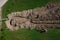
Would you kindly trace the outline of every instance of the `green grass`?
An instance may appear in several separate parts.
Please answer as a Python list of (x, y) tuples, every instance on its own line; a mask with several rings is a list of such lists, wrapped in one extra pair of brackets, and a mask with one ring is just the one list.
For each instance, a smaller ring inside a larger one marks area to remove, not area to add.
[[(6, 30), (6, 26), (4, 22), (2, 24), (2, 30), (3, 28), (2, 35), (0, 34), (2, 37), (3, 35), (3, 39), (1, 40), (60, 40), (60, 30), (56, 29), (48, 29), (50, 30), (46, 33), (41, 33), (34, 30), (20, 29), (16, 31), (13, 31), (13, 32), (7, 29)], [(47, 4), (49, 2), (60, 2), (60, 0), (8, 0), (8, 2), (1, 8), (3, 8), (2, 11), (3, 14), (2, 15), (3, 18), (6, 18), (7, 17), (7, 13), (8, 14), (15, 11), (20, 11), (29, 9), (33, 9), (33, 8), (45, 6), (45, 4)]]
[(8, 30), (6, 30), (4, 31), (5, 35), (5, 39), (8, 40), (60, 40), (60, 31), (56, 29), (52, 29), (50, 30), (46, 33), (41, 33), (34, 30), (21, 29), (20, 30), (12, 32)]
[(2, 33), (0, 31), (0, 38), (1, 40)]

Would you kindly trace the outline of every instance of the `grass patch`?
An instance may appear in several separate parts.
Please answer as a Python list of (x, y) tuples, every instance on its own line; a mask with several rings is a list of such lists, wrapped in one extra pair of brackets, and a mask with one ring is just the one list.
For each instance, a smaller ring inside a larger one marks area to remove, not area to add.
[(13, 32), (8, 30), (6, 30), (4, 31), (5, 35), (5, 39), (8, 40), (60, 40), (60, 31), (57, 29), (51, 29), (46, 33), (41, 33), (34, 30), (21, 29)]

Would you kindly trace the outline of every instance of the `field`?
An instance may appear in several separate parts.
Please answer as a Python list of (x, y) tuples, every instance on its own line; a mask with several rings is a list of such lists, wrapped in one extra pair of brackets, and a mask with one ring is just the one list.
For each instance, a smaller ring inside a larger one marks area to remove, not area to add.
[[(48, 29), (48, 32), (46, 33), (41, 33), (34, 30), (22, 29), (20, 29), (16, 31), (11, 31), (7, 29), (4, 22), (2, 24), (2, 32), (0, 32), (1, 38), (0, 36), (0, 40), (60, 40), (60, 29)], [(12, 12), (20, 11), (29, 9), (33, 9), (33, 8), (45, 6), (45, 4), (47, 4), (49, 2), (60, 2), (59, 0), (8, 0), (8, 2), (2, 7), (3, 9), (2, 8), (3, 12), (2, 17), (5, 18), (8, 16), (6, 15)], [(1, 36), (1, 34), (2, 34), (2, 35)]]

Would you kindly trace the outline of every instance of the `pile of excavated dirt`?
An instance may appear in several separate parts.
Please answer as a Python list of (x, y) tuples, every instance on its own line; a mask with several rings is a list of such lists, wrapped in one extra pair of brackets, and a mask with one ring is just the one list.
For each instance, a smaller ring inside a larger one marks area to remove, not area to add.
[[(12, 13), (7, 15), (9, 20), (6, 20), (6, 24), (7, 28), (8, 28), (13, 31), (14, 30), (18, 30), (20, 28), (33, 29), (38, 29), (36, 30), (45, 29), (46, 31), (46, 28), (55, 28), (59, 27), (60, 29), (60, 24), (59, 26), (60, 22), (60, 3), (49, 3), (44, 7), (40, 7), (42, 8), (38, 7), (34, 9), (25, 10), (20, 12), (12, 12)], [(59, 21), (59, 22), (58, 23), (58, 21)], [(42, 24), (42, 22), (43, 22), (43, 23)], [(49, 26), (50, 25), (52, 26)]]

